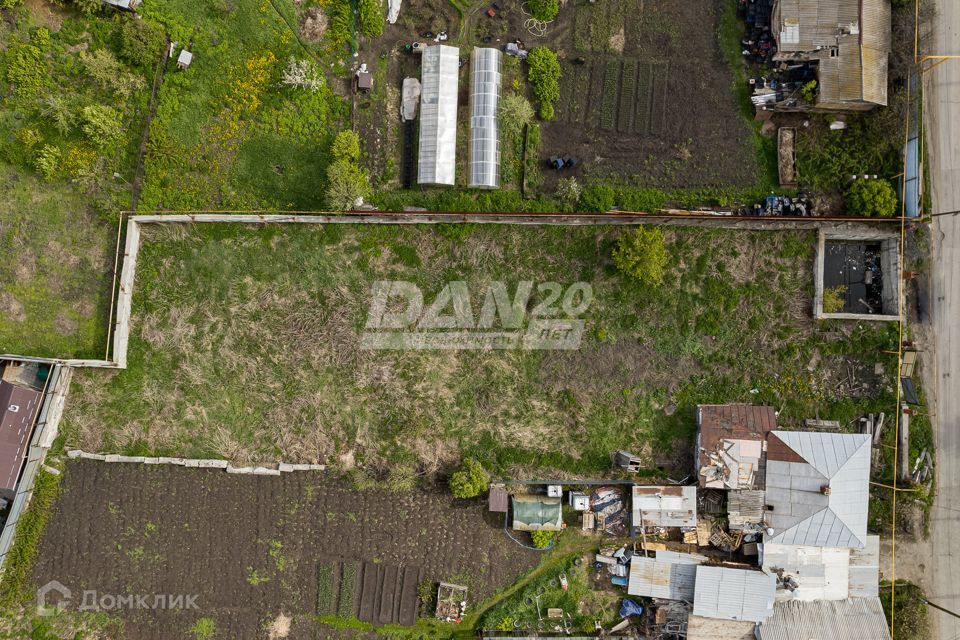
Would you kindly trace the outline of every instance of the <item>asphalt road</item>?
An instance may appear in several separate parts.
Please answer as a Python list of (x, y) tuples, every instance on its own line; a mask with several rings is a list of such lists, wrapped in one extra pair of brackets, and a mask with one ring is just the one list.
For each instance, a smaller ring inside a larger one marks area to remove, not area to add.
[[(951, 610), (960, 611), (960, 214), (935, 217), (931, 233), (933, 241), (931, 297), (932, 327), (936, 343), (936, 364), (927, 377), (937, 388), (935, 409), (938, 435), (937, 474), (938, 493), (932, 513), (931, 537), (933, 558), (931, 579), (927, 587), (929, 600)], [(960, 59), (947, 61), (928, 73), (925, 79), (926, 137), (934, 214), (960, 210)], [(933, 42), (924, 43), (923, 49), (929, 54), (960, 55), (960, 4), (955, 0), (938, 0)], [(940, 640), (960, 640), (960, 619), (930, 609)], [(910, 557), (898, 557), (898, 565), (911, 562)]]

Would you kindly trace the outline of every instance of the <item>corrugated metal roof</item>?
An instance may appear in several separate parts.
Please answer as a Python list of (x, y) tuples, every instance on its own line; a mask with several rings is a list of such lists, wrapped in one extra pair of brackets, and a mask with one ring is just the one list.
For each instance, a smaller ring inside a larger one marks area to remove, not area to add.
[(707, 566), (697, 566), (693, 613), (699, 616), (732, 620), (744, 620), (759, 622), (766, 619), (773, 613), (776, 585), (775, 577), (762, 572), (725, 567)]
[(736, 531), (742, 530), (750, 525), (760, 525), (763, 521), (765, 510), (765, 496), (764, 491), (754, 490), (741, 490), (728, 492), (728, 521), (730, 529)]
[(891, 10), (889, 0), (779, 0), (772, 15), (774, 29), (780, 51), (820, 61), (818, 77), (820, 93), (817, 104), (822, 107), (842, 108), (865, 103), (887, 105), (887, 86), (888, 60), (891, 47)]
[(877, 597), (879, 593), (879, 570), (880, 540), (878, 535), (869, 535), (866, 539), (866, 546), (862, 549), (853, 549), (850, 553), (849, 580), (849, 597)]
[(777, 599), (819, 600), (817, 599), (840, 600), (848, 598), (850, 549), (846, 548), (800, 546), (766, 543), (763, 547), (763, 570), (771, 574), (777, 574), (782, 581), (788, 578), (798, 586), (791, 591), (778, 584)]
[[(774, 530), (774, 535), (764, 535), (764, 542), (799, 545), (861, 548), (866, 542), (867, 512), (871, 438), (868, 434), (849, 434), (773, 431), (770, 436), (766, 476), (766, 503), (771, 508), (767, 513), (767, 525)], [(790, 455), (783, 455), (774, 440), (786, 446)]]
[(632, 493), (633, 526), (664, 527), (695, 527), (697, 523), (697, 486), (634, 486)]
[(750, 621), (721, 620), (692, 615), (688, 618), (686, 640), (755, 640), (755, 630), (756, 624)]
[(481, 188), (499, 188), (500, 149), (499, 144), (498, 112), (501, 84), (501, 50), (494, 48), (474, 48), (472, 57), (470, 107), (471, 108), (469, 186)]
[(757, 627), (757, 640), (890, 640), (890, 634), (879, 598), (856, 598), (844, 600), (830, 601), (825, 600), (809, 602), (795, 601), (777, 602), (771, 617)]
[(659, 551), (654, 559), (636, 555), (631, 558), (628, 588), (628, 594), (632, 595), (692, 602), (694, 597), (694, 587), (697, 565), (707, 560), (704, 556), (671, 552)]
[(455, 169), (459, 60), (459, 48), (442, 45), (427, 46), (422, 55), (421, 105), (418, 170), (418, 184), (428, 184), (454, 185), (455, 181)]
[(32, 432), (33, 424), (42, 394), (36, 390), (12, 384), (3, 380), (0, 384), (0, 489), (14, 490), (24, 461)]

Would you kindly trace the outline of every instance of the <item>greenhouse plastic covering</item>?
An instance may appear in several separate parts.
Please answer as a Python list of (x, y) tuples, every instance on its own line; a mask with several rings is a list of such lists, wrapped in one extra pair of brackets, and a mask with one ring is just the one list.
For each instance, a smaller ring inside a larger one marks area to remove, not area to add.
[(418, 174), (418, 184), (454, 185), (455, 181), (455, 168), (459, 56), (459, 48), (441, 45), (427, 46), (422, 55), (421, 105)]
[(499, 173), (500, 151), (499, 146), (498, 111), (501, 83), (501, 50), (493, 48), (474, 48), (472, 58), (470, 105), (471, 110), (470, 131), (470, 148), (469, 187), (494, 188), (499, 187)]

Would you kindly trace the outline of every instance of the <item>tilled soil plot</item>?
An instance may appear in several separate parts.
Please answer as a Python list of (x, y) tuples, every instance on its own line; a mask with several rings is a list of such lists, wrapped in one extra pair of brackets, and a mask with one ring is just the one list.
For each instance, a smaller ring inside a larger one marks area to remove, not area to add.
[(223, 638), (265, 638), (273, 621), (282, 614), (294, 618), (289, 638), (325, 637), (330, 631), (317, 628), (306, 616), (335, 613), (380, 622), (415, 620), (415, 592), (419, 581), (449, 580), (469, 585), (471, 602), (478, 603), (534, 566), (538, 556), (506, 540), (501, 523), (487, 514), (482, 503), (460, 503), (441, 492), (391, 493), (385, 490), (357, 490), (331, 474), (296, 473), (275, 477), (229, 475), (220, 470), (73, 461), (66, 466), (62, 495), (43, 536), (33, 578), (38, 586), (55, 579), (72, 590), (71, 608), (80, 607), (84, 590), (95, 590), (101, 596), (146, 596), (151, 603), (155, 594), (196, 595), (197, 609), (160, 611), (125, 608), (117, 613), (125, 623), (125, 637), (141, 639), (184, 637), (199, 618), (212, 618)]
[(688, 3), (665, 0), (613, 0), (594, 3), (586, 0), (569, 0), (543, 37), (525, 36), (528, 46), (546, 44), (556, 50), (562, 62), (561, 96), (556, 104), (556, 121), (543, 124), (542, 156), (569, 154), (577, 156), (582, 162), (572, 173), (545, 172), (548, 183), (563, 175), (599, 175), (626, 178), (643, 185), (669, 188), (755, 184), (758, 174), (748, 126), (739, 115), (731, 88), (731, 73), (719, 47), (717, 35), (722, 0)]

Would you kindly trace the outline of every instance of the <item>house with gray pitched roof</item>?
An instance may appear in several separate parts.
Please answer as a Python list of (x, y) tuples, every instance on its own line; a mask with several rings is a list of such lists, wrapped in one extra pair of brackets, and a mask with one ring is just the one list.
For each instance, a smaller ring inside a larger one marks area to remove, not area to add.
[(767, 439), (765, 543), (829, 547), (864, 548), (867, 540), (867, 514), (869, 491), (871, 437), (867, 434), (848, 434), (813, 432), (771, 431)]

